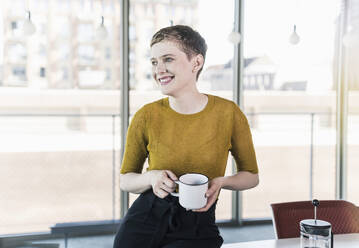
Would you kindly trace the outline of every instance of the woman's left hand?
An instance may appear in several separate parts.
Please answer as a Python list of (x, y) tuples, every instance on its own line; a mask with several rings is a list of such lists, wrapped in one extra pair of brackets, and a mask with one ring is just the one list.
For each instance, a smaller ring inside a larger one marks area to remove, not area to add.
[(222, 177), (218, 177), (213, 179), (209, 182), (209, 187), (206, 193), (207, 201), (207, 205), (200, 209), (193, 210), (191, 211), (198, 212), (206, 212), (216, 201), (219, 193), (222, 186)]

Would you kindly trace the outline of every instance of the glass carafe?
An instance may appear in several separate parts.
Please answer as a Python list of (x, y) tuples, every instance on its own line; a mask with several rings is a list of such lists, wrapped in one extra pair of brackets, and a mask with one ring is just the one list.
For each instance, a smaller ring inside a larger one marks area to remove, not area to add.
[(332, 245), (332, 239), (331, 224), (328, 222), (320, 220), (310, 219), (306, 219), (308, 220), (302, 220), (300, 223), (300, 230), (301, 248), (333, 248)]

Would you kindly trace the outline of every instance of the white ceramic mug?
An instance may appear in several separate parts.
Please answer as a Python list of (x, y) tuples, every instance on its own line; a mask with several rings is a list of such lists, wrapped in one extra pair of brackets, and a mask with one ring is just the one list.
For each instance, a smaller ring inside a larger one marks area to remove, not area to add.
[(174, 196), (179, 197), (179, 202), (181, 206), (187, 209), (193, 210), (194, 209), (199, 209), (203, 207), (207, 204), (207, 199), (205, 195), (208, 189), (208, 183), (209, 181), (207, 176), (200, 174), (194, 173), (185, 174), (180, 176), (179, 180), (174, 182), (179, 185), (178, 190), (179, 193), (170, 193)]

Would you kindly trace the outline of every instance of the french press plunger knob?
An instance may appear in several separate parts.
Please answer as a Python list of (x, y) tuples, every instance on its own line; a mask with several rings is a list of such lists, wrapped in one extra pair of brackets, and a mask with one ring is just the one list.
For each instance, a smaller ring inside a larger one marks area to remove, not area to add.
[(317, 199), (313, 199), (312, 203), (314, 207), (314, 218), (316, 224), (317, 218), (317, 208), (319, 205), (319, 201)]

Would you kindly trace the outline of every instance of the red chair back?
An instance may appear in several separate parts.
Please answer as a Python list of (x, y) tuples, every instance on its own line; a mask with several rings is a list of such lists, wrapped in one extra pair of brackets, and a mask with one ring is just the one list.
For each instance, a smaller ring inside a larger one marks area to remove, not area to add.
[[(277, 203), (271, 204), (274, 229), (277, 239), (300, 237), (300, 228), (299, 224), (302, 219), (314, 219), (314, 208), (311, 201), (299, 201), (297, 202), (293, 202)], [(326, 201), (320, 201), (320, 205), (317, 209), (317, 219), (323, 220), (332, 224), (332, 231), (334, 234), (355, 233), (359, 233), (359, 208), (352, 203), (342, 200), (328, 200)]]

